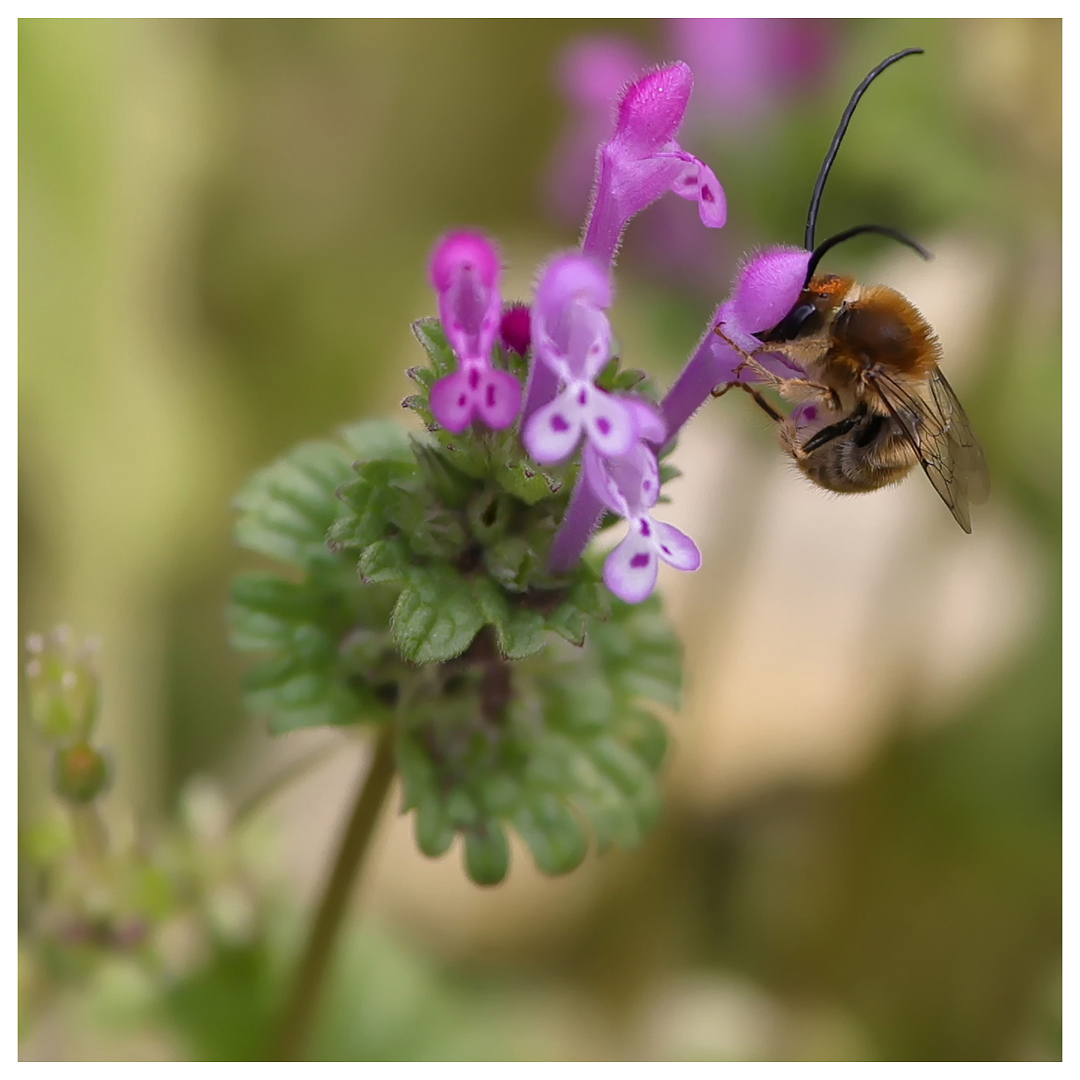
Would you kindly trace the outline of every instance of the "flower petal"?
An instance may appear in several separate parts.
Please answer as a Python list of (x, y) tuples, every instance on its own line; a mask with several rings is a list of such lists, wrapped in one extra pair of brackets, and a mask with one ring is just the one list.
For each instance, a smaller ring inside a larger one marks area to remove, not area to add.
[(772, 329), (794, 308), (802, 291), (811, 254), (805, 250), (786, 247), (773, 247), (759, 253), (742, 266), (737, 277), (730, 304), (730, 310), (738, 329), (744, 333), (753, 334)]
[(582, 469), (585, 480), (599, 501), (608, 509), (626, 519), (632, 515), (626, 498), (621, 490), (611, 467), (614, 459), (605, 458), (592, 444), (586, 443), (582, 456)]
[(701, 554), (693, 540), (676, 528), (663, 522), (651, 521), (653, 536), (660, 558), (677, 569), (687, 571), (697, 570), (701, 564)]
[(520, 382), (511, 373), (489, 368), (484, 374), (480, 382), (476, 399), (476, 409), (484, 423), (490, 428), (497, 430), (506, 428), (512, 425), (521, 411), (522, 397), (522, 388)]
[(686, 166), (672, 184), (672, 191), (683, 199), (696, 200), (699, 204), (699, 215), (702, 223), (711, 228), (722, 228), (726, 221), (726, 198), (723, 190), (713, 171), (703, 162), (685, 153)]
[(439, 424), (445, 429), (455, 433), (461, 433), (472, 421), (475, 405), (475, 398), (469, 386), (466, 371), (459, 370), (436, 381), (430, 390), (430, 404), (432, 413)]
[(656, 582), (658, 570), (657, 553), (650, 538), (641, 534), (640, 527), (644, 519), (631, 519), (629, 535), (608, 555), (604, 565), (603, 578), (610, 591), (624, 601), (632, 604), (641, 602), (651, 594)]
[(619, 103), (614, 141), (637, 156), (646, 156), (656, 151), (673, 139), (681, 124), (688, 104), (693, 84), (693, 76), (688, 64), (678, 63), (649, 72), (627, 87)]
[(533, 459), (541, 464), (553, 464), (566, 458), (574, 451), (582, 433), (582, 411), (569, 390), (561, 393), (551, 402), (537, 410), (527, 422), (523, 435), (523, 441)]
[(659, 410), (650, 403), (640, 398), (628, 397), (622, 399), (633, 412), (639, 438), (643, 439), (655, 445), (662, 444), (666, 439), (666, 426)]
[(579, 383), (569, 389), (576, 394), (575, 403), (581, 407), (583, 424), (590, 443), (604, 456), (619, 456), (629, 452), (637, 438), (637, 428), (632, 410), (620, 399), (597, 389), (590, 384)]

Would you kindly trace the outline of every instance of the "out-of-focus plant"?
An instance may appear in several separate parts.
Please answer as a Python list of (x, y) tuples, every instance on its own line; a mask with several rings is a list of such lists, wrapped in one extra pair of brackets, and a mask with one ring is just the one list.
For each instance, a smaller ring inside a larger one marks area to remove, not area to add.
[(255, 948), (265, 930), (258, 876), (236, 841), (229, 809), (217, 789), (205, 782), (191, 783), (182, 795), (178, 822), (155, 829), (140, 828), (122, 806), (106, 805), (112, 769), (108, 753), (93, 740), (102, 701), (93, 641), (80, 645), (63, 626), (47, 636), (32, 634), (28, 640), (29, 658), (25, 669), (30, 715), (45, 752), (54, 804), (26, 823), (20, 835), (28, 923), (20, 936), (20, 1029), (26, 1032), (64, 991), (86, 986), (117, 965), (134, 974), (142, 1007), (148, 1013), (163, 1009), (171, 997), (183, 997), (184, 987), (224, 953)]

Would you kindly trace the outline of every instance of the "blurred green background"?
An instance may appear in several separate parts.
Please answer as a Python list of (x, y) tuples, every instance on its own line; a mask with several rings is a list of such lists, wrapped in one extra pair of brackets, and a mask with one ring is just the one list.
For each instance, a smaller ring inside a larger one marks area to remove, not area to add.
[[(665, 822), (640, 852), (592, 857), (566, 880), (543, 879), (518, 848), (508, 883), (485, 892), (465, 881), (457, 852), (431, 863), (413, 850), (410, 822), (386, 820), (337, 963), (312, 1054), (325, 1058), (1052, 1060), (1060, 1056), (1061, 25), (1058, 20), (862, 21), (786, 27), (818, 49), (805, 79), (788, 86), (781, 49), (762, 86), (746, 75), (741, 99), (702, 73), (681, 143), (712, 165), (729, 195), (729, 226), (706, 234), (691, 204), (668, 198), (633, 222), (618, 268), (614, 322), (628, 360), (669, 383), (695, 343), (744, 251), (770, 242), (800, 243), (808, 191), (847, 95), (879, 58), (912, 44), (928, 50), (884, 76), (858, 113), (826, 194), (822, 235), (870, 219), (911, 231), (937, 253), (930, 265), (866, 239), (831, 256), (834, 265), (897, 286), (924, 309), (946, 346), (945, 368), (986, 447), (994, 491), (970, 538), (961, 535), (921, 475), (897, 490), (845, 501), (807, 487), (782, 461), (767, 423), (747, 401), (724, 399), (706, 408), (683, 437), (670, 520), (694, 533), (706, 560), (699, 576), (661, 579), (687, 647), (687, 705), (673, 717)], [(277, 769), (325, 747), (323, 761), (253, 816), (243, 856), (261, 906), (257, 932), (195, 950), (160, 980), (119, 955), (66, 982), (35, 957), (32, 874), (19, 875), (25, 970), (24, 1057), (256, 1057), (365, 748), (346, 733), (300, 733), (275, 741), (239, 710), (240, 663), (228, 650), (222, 612), (230, 576), (245, 563), (231, 542), (231, 498), (250, 472), (293, 445), (363, 416), (397, 415), (417, 353), (408, 323), (432, 309), (424, 262), (436, 236), (453, 226), (477, 225), (501, 241), (508, 296), (527, 297), (536, 265), (577, 240), (589, 192), (557, 191), (559, 178), (589, 172), (573, 143), (607, 108), (581, 111), (567, 85), (567, 51), (597, 38), (650, 62), (679, 58), (694, 29), (661, 22), (465, 21), (21, 21), (19, 35), (20, 627), (24, 634), (62, 622), (103, 639), (104, 738), (117, 766), (109, 813), (151, 824), (170, 820), (198, 777), (212, 777), (225, 804), (239, 804)], [(54, 815), (37, 740), (20, 721), (20, 806), (24, 824)]]

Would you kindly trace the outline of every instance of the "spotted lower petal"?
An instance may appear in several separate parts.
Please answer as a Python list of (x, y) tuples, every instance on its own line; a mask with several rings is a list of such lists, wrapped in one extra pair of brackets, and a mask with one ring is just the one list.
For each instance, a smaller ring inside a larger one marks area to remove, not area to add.
[(588, 385), (582, 385), (574, 402), (580, 405), (586, 434), (591, 444), (604, 456), (619, 456), (629, 452), (637, 439), (637, 428), (633, 411), (620, 399)]
[(435, 381), (430, 392), (430, 408), (437, 422), (444, 428), (456, 434), (462, 432), (472, 422), (475, 406), (475, 398), (468, 384), (467, 372), (460, 370)]
[(565, 390), (552, 401), (535, 412), (527, 423), (523, 435), (523, 441), (533, 459), (541, 464), (553, 464), (567, 458), (576, 447), (582, 433), (582, 412), (575, 399), (572, 390)]
[(697, 201), (699, 205), (699, 215), (703, 224), (711, 228), (722, 228), (726, 221), (726, 196), (714, 172), (703, 162), (686, 154), (686, 166), (674, 182), (671, 190), (681, 198)]
[(632, 519), (628, 536), (609, 554), (605, 562), (603, 576), (605, 583), (611, 592), (627, 603), (640, 603), (650, 595), (655, 585), (658, 572), (658, 562), (657, 553), (650, 537), (642, 535), (640, 529), (643, 519)]
[(701, 564), (701, 554), (693, 540), (681, 531), (666, 523), (651, 521), (653, 537), (659, 557), (676, 569), (687, 571), (697, 570)]
[(476, 410), (483, 421), (488, 427), (497, 430), (506, 428), (512, 425), (521, 411), (522, 397), (522, 388), (520, 382), (511, 373), (488, 368), (481, 378), (476, 397)]

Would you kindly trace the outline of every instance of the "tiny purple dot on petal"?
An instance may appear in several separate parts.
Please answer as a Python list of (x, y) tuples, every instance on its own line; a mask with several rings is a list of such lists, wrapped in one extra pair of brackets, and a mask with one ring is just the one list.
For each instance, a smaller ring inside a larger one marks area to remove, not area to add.
[(651, 530), (648, 521), (642, 520), (640, 523), (640, 531), (642, 536), (647, 537), (651, 536)]
[(715, 201), (715, 198), (711, 191), (706, 185), (701, 188), (700, 196), (703, 200), (710, 203)]
[(466, 396), (463, 394), (458, 397), (458, 407), (464, 407), (466, 403)]
[(671, 556), (671, 551), (669, 547), (665, 545), (661, 545), (661, 548), (664, 553)]
[(807, 406), (803, 412), (803, 418), (811, 422), (816, 419), (817, 413), (816, 407), (812, 406)]
[(470, 389), (476, 389), (479, 383), (480, 373), (475, 367), (468, 372), (468, 382)]
[(570, 426), (566, 419), (560, 414), (553, 414), (551, 418), (551, 426), (554, 431), (561, 432), (567, 431)]
[(652, 486), (652, 482), (649, 480), (645, 480), (642, 485), (643, 491), (647, 493), (651, 491)]
[(609, 434), (611, 429), (611, 423), (606, 417), (600, 417), (597, 421), (597, 427), (602, 434), (605, 435)]
[(486, 389), (486, 402), (489, 409), (495, 405), (495, 390), (494, 386), (489, 384)]
[(587, 391), (583, 388), (579, 393), (577, 401), (579, 405), (584, 406), (587, 401)]
[(638, 553), (633, 556), (630, 562), (631, 568), (638, 569), (645, 567), (649, 564), (650, 560), (648, 553)]

